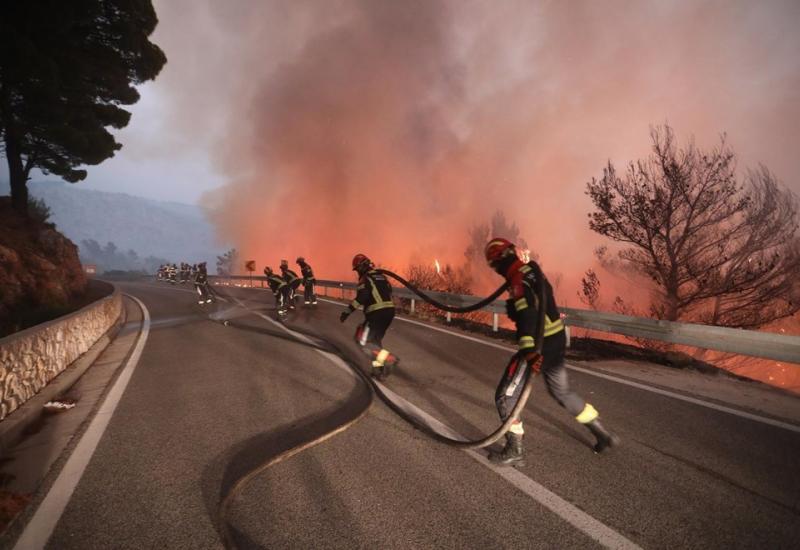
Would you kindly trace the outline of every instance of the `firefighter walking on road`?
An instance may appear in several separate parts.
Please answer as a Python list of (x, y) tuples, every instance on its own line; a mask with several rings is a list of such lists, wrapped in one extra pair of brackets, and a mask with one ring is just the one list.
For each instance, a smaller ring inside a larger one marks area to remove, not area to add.
[(315, 279), (313, 271), (310, 265), (305, 260), (303, 257), (297, 257), (296, 262), (300, 267), (304, 289), (304, 305), (317, 305), (317, 298), (314, 292)]
[[(536, 263), (532, 261), (525, 263), (518, 258), (514, 244), (504, 238), (493, 238), (485, 247), (485, 257), (490, 267), (505, 278), (509, 284), (509, 298), (506, 304), (507, 315), (515, 322), (519, 350), (511, 359), (496, 390), (495, 399), (498, 411), (503, 422), (507, 419), (521, 395), (523, 387), (521, 383), (527, 368), (542, 374), (549, 394), (595, 436), (594, 452), (598, 453), (619, 443), (619, 439), (600, 424), (598, 410), (570, 389), (564, 362), (566, 343), (565, 329), (555, 302), (552, 288)], [(490, 453), (489, 460), (506, 466), (522, 460), (524, 452), (522, 442), (524, 432), (522, 422), (517, 420), (506, 435), (507, 443), (500, 453)], [(545, 304), (544, 339), (541, 356), (535, 353), (535, 337), (539, 328), (539, 298), (540, 285), (544, 285)]]
[(392, 288), (385, 276), (374, 269), (374, 265), (364, 254), (357, 254), (352, 260), (352, 267), (359, 277), (356, 297), (341, 314), (340, 321), (345, 322), (351, 313), (360, 307), (364, 309), (365, 321), (356, 329), (355, 340), (372, 360), (372, 375), (378, 377), (387, 376), (393, 368), (399, 364), (399, 359), (383, 347), (382, 340), (393, 320), (395, 315), (395, 307), (392, 301)]
[(207, 263), (203, 262), (199, 264), (195, 273), (194, 282), (195, 288), (199, 296), (198, 304), (211, 303), (212, 301), (212, 297), (208, 285), (208, 280), (206, 266)]

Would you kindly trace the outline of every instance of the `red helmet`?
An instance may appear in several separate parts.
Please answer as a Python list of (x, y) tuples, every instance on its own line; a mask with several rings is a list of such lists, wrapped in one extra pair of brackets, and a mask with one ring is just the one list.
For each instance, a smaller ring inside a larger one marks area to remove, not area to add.
[(357, 254), (353, 257), (352, 264), (352, 269), (355, 271), (359, 271), (363, 269), (371, 267), (372, 263), (368, 257), (363, 254)]
[(515, 245), (506, 239), (502, 238), (492, 238), (487, 244), (485, 248), (485, 257), (490, 266), (512, 255), (516, 255)]

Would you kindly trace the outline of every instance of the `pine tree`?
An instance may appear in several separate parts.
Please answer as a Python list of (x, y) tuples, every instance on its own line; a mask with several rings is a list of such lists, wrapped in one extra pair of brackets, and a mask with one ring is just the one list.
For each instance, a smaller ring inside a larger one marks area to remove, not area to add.
[(140, 97), (134, 86), (155, 78), (167, 60), (164, 53), (148, 39), (158, 22), (151, 0), (28, 0), (4, 2), (0, 8), (0, 135), (9, 170), (12, 203), (17, 210), (26, 213), (28, 206), (27, 180), (33, 167), (56, 175), (71, 183), (83, 180), (88, 173), (79, 166), (98, 164), (114, 155), (121, 146), (107, 128), (122, 128), (128, 124), (131, 114), (119, 106), (134, 104)]

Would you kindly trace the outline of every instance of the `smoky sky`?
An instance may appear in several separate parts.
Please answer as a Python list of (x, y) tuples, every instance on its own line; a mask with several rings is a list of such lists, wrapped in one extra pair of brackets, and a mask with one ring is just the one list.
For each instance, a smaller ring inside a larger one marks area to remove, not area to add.
[(280, 259), (304, 255), (323, 277), (348, 276), (351, 255), (362, 251), (381, 264), (401, 269), (410, 261), (462, 263), (469, 228), (501, 210), (515, 222), (548, 271), (562, 273), (569, 287), (593, 264), (592, 249), (606, 241), (588, 231), (586, 182), (600, 175), (608, 159), (620, 166), (649, 154), (649, 126), (669, 122), (682, 142), (693, 136), (700, 147), (712, 147), (725, 132), (742, 168), (764, 163), (790, 188), (800, 192), (800, 159), (795, 152), (800, 134), (800, 32), (800, 2), (674, 2), (366, 1), (344, 1), (156, 2), (161, 23), (155, 39), (165, 49), (171, 66), (162, 89), (172, 102), (169, 129), (205, 150), (226, 183), (202, 200), (223, 241), (235, 243), (245, 257), (275, 267)]

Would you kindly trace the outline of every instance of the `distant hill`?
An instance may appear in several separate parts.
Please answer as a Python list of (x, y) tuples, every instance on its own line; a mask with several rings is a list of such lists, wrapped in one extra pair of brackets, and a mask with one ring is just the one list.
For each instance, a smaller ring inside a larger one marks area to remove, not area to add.
[[(132, 249), (141, 260), (149, 256), (174, 262), (186, 261), (192, 263), (207, 261), (211, 267), (215, 265), (216, 257), (229, 248), (215, 243), (213, 227), (207, 222), (201, 209), (193, 205), (160, 201), (118, 193), (81, 189), (80, 184), (70, 184), (58, 181), (28, 182), (31, 196), (42, 199), (51, 210), (50, 222), (55, 223), (58, 229), (81, 248), (81, 256), (87, 256), (88, 250), (83, 241), (95, 240), (102, 248), (111, 241), (120, 253), (126, 254)], [(0, 185), (0, 194), (8, 194), (8, 183), (3, 181)], [(117, 269), (130, 267), (118, 265), (106, 265), (104, 269)]]

